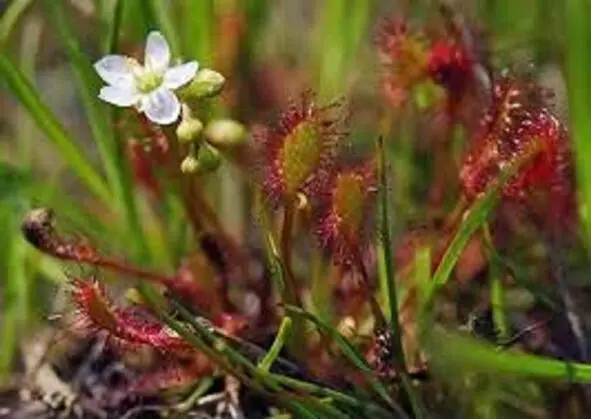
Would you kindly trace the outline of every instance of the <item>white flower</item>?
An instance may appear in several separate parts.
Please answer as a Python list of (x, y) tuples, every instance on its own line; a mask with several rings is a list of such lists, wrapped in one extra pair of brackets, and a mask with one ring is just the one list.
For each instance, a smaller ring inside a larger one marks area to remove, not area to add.
[(139, 112), (144, 112), (148, 119), (158, 124), (165, 125), (171, 124), (177, 120), (180, 114), (181, 108), (180, 102), (173, 91), (186, 84), (193, 79), (198, 69), (198, 62), (192, 61), (178, 66), (170, 67), (170, 49), (168, 43), (160, 32), (154, 31), (148, 35), (143, 66), (134, 59), (129, 57), (118, 55), (107, 55), (95, 63), (94, 67), (98, 74), (108, 85), (100, 89), (99, 98), (106, 102), (121, 107), (136, 106)]

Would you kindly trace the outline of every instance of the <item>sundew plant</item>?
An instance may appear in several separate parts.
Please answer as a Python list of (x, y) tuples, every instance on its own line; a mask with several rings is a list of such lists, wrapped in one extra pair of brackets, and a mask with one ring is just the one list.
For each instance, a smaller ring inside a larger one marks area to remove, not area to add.
[(591, 404), (591, 289), (590, 284), (591, 194), (591, 51), (590, 6), (585, 0), (396, 1), (392, 0), (13, 0), (0, 2), (1, 157), (0, 170), (0, 417), (30, 418), (586, 418)]

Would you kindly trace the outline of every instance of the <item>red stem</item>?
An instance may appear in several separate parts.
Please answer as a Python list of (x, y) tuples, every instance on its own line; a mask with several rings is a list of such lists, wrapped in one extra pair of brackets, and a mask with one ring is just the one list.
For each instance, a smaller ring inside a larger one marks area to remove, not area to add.
[(292, 236), (294, 224), (295, 212), (295, 208), (292, 202), (288, 202), (285, 206), (281, 236), (280, 247), (281, 255), (285, 271), (285, 275), (286, 297), (290, 300), (289, 302), (299, 306), (300, 302), (298, 288), (293, 270), (292, 259)]

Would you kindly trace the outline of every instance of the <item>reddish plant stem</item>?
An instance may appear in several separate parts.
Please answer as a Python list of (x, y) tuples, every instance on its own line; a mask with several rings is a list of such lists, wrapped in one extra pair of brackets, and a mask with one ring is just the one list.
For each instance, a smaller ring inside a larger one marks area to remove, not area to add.
[(285, 272), (284, 281), (285, 279), (286, 297), (290, 300), (288, 303), (300, 306), (300, 300), (295, 275), (293, 270), (292, 257), (292, 239), (295, 216), (295, 207), (293, 202), (288, 202), (284, 208), (284, 213), (280, 243), (280, 250)]
[(156, 273), (132, 266), (128, 265), (121, 261), (107, 258), (102, 258), (92, 264), (95, 266), (107, 269), (120, 273), (125, 276), (129, 276), (147, 280), (149, 281), (167, 286), (175, 282), (176, 278), (175, 276), (169, 276), (162, 274)]
[[(172, 178), (177, 180), (180, 190), (180, 194), (188, 217), (195, 235), (197, 237), (204, 231), (212, 232), (221, 242), (223, 248), (228, 254), (228, 258), (238, 265), (244, 278), (248, 275), (248, 262), (245, 258), (243, 253), (236, 242), (224, 228), (216, 213), (205, 198), (202, 185), (197, 177), (190, 175), (185, 175), (179, 171), (182, 159), (181, 150), (176, 139), (176, 135), (171, 127), (163, 127), (163, 132), (169, 143), (172, 156), (171, 163), (168, 168), (169, 173)], [(227, 275), (223, 275), (222, 281), (227, 282)], [(228, 284), (224, 284), (224, 288), (228, 288)]]

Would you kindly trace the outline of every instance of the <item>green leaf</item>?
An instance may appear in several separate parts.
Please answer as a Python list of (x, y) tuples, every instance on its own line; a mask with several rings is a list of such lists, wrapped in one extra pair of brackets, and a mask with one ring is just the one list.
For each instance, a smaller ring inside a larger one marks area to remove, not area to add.
[[(167, 40), (170, 46), (173, 56), (177, 57), (181, 57), (182, 55), (181, 47), (179, 37), (173, 20), (171, 14), (171, 3), (160, 0), (146, 0), (141, 4), (148, 14), (153, 24), (156, 24)], [(157, 29), (155, 26), (149, 29)]]
[(280, 352), (283, 347), (288, 336), (289, 332), (291, 328), (292, 321), (290, 317), (284, 317), (280, 325), (279, 330), (273, 343), (267, 353), (263, 358), (257, 365), (258, 368), (264, 371), (269, 371), (275, 359), (279, 356)]
[(103, 47), (103, 51), (106, 55), (115, 52), (117, 48), (123, 15), (123, 13), (125, 6), (125, 0), (115, 0), (114, 6), (112, 6), (113, 10), (111, 18), (108, 23), (108, 28), (104, 40)]
[(489, 189), (485, 195), (476, 201), (474, 205), (467, 211), (457, 233), (452, 240), (445, 252), (443, 257), (436, 270), (431, 281), (424, 289), (423, 302), (423, 312), (429, 309), (437, 290), (442, 286), (446, 284), (454, 267), (471, 237), (474, 232), (483, 224), (497, 203), (500, 191), (501, 183), (499, 182)]
[[(398, 306), (398, 301), (392, 256), (392, 248), (390, 230), (388, 192), (389, 194), (388, 169), (388, 164), (382, 136), (378, 140), (379, 176), (379, 192), (378, 205), (379, 229), (378, 234), (379, 238), (378, 251), (378, 271), (382, 288), (386, 291), (385, 299), (392, 334), (393, 360), (395, 367), (402, 373), (403, 386), (411, 402), (415, 416), (419, 418), (426, 418), (420, 397), (414, 390), (411, 383), (406, 374), (406, 361), (402, 341), (402, 332), (399, 321)], [(420, 271), (416, 274), (421, 275)]]
[(446, 330), (440, 326), (435, 325), (429, 332), (426, 339), (428, 349), (431, 354), (431, 361), (446, 371), (454, 371), (454, 374), (460, 371), (472, 373), (474, 372), (491, 373), (496, 376), (500, 375), (555, 380), (568, 382), (591, 383), (591, 365), (587, 364), (573, 363), (523, 353), (516, 350), (502, 350), (482, 342), (474, 338)]
[(575, 150), (572, 155), (575, 157), (579, 188), (583, 209), (583, 221), (587, 238), (587, 246), (591, 245), (591, 119), (588, 114), (591, 109), (591, 83), (589, 83), (589, 69), (591, 65), (591, 50), (589, 46), (591, 42), (591, 29), (589, 25), (590, 9), (588, 1), (584, 0), (566, 0), (566, 23), (565, 27), (567, 35), (566, 56), (567, 84), (568, 88), (569, 108)]
[(4, 45), (8, 40), (13, 30), (16, 26), (19, 19), (31, 4), (33, 0), (12, 0), (8, 5), (4, 11), (0, 19), (0, 45)]
[(180, 18), (184, 44), (183, 45), (183, 50), (188, 58), (194, 59), (198, 60), (202, 68), (213, 64), (213, 49), (214, 25), (216, 20), (214, 0), (202, 0), (198, 2), (192, 1), (184, 1), (180, 6), (182, 12)]
[(75, 141), (70, 137), (65, 129), (42, 99), (30, 82), (14, 64), (5, 53), (0, 53), (0, 76), (12, 93), (28, 111), (33, 119), (44, 133), (54, 144), (64, 160), (72, 170), (89, 189), (99, 198), (105, 202), (109, 203), (111, 199), (109, 190), (101, 176), (95, 171), (90, 162), (82, 152)]
[(392, 248), (390, 230), (391, 229), (389, 217), (389, 199), (388, 164), (382, 136), (378, 140), (379, 176), (379, 184), (378, 213), (379, 222), (378, 229), (379, 244), (378, 245), (378, 270), (380, 278), (380, 282), (385, 290), (386, 294), (384, 299), (386, 303), (386, 308), (394, 341), (395, 363), (399, 366), (405, 366), (406, 363), (401, 341), (402, 335), (399, 322), (397, 293), (392, 256)]
[(530, 150), (526, 150), (523, 155), (519, 156), (505, 168), (497, 178), (488, 187), (485, 193), (473, 203), (473, 204), (464, 214), (463, 219), (456, 234), (447, 248), (434, 274), (431, 282), (424, 287), (423, 298), (421, 304), (421, 316), (428, 313), (437, 290), (447, 283), (454, 267), (471, 237), (476, 230), (481, 227), (496, 205), (500, 196), (502, 188), (510, 178), (516, 174), (522, 166), (526, 164), (540, 152), (539, 147), (534, 147)]
[(491, 233), (486, 223), (483, 228), (483, 235), (487, 247), (486, 251), (489, 262), (489, 274), (491, 301), (491, 305), (493, 314), (493, 319), (495, 327), (498, 330), (500, 339), (507, 339), (509, 334), (509, 329), (508, 320), (506, 314), (506, 298), (504, 286), (502, 282), (500, 266), (499, 262), (493, 255), (493, 242)]
[(28, 313), (29, 294), (28, 290), (29, 286), (25, 268), (25, 260), (28, 247), (20, 233), (17, 211), (13, 206), (5, 205), (0, 208), (0, 228), (3, 233), (3, 244), (0, 254), (1, 261), (0, 268), (0, 279), (3, 291), (2, 306), (2, 312), (0, 318), (0, 377), (10, 373), (12, 369), (12, 364), (19, 340), (19, 333), (26, 325)]
[[(33, 81), (36, 77), (36, 61), (43, 37), (44, 21), (32, 18), (25, 21), (23, 25), (22, 33), (19, 44), (19, 65), (23, 73)], [(23, 166), (28, 167), (32, 166), (33, 154), (32, 152), (35, 139), (37, 136), (37, 130), (26, 109), (19, 108), (16, 117), (17, 125), (16, 138), (20, 160)]]

